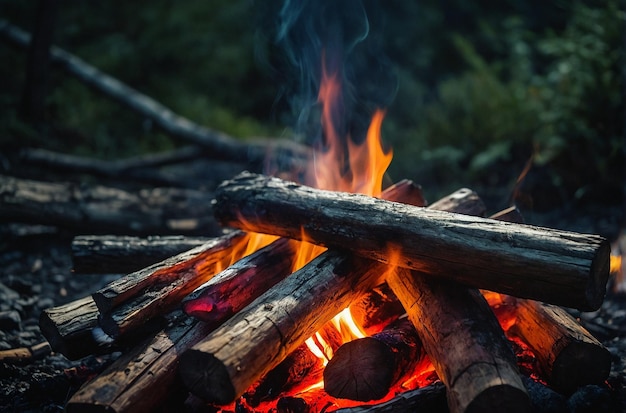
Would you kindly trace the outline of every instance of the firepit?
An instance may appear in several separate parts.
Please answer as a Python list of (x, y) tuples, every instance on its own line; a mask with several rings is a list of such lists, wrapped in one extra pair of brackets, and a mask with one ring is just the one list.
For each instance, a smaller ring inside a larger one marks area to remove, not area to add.
[[(64, 284), (67, 274), (50, 273), (56, 257), (31, 258), (41, 250), (12, 244), (3, 259), (14, 272), (46, 273), (57, 297), (39, 300), (40, 286), (3, 272), (0, 292), (10, 305), (2, 309), (2, 381), (9, 384), (3, 405), (24, 411), (37, 394), (64, 394), (38, 404), (70, 412), (188, 411), (310, 413), (400, 412), (567, 411), (593, 410), (618, 411), (624, 404), (623, 319), (616, 285), (625, 247), (615, 244), (612, 256), (608, 238), (599, 235), (526, 224), (515, 205), (489, 217), (478, 193), (464, 188), (430, 205), (417, 184), (405, 179), (390, 186), (386, 171), (393, 158), (380, 136), (385, 111), (366, 101), (371, 122), (367, 131), (347, 116), (342, 61), (352, 43), (346, 42), (336, 49), (320, 49), (319, 92), (315, 104), (322, 115), (316, 143), (280, 147), (260, 140), (246, 144), (197, 126), (113, 79), (94, 83), (116, 99), (130, 99), (139, 112), (163, 128), (219, 153), (241, 166), (210, 193), (193, 189), (124, 191), (108, 187), (53, 183), (10, 177), (2, 178), (0, 206), (9, 219), (58, 224), (73, 231), (66, 233), (45, 227), (5, 224), (11, 241), (32, 238), (64, 244), (56, 259), (77, 272), (124, 274), (102, 276), (96, 285), (74, 285), (70, 296)], [(95, 168), (72, 159), (84, 169), (117, 178), (127, 173), (142, 181), (174, 182), (172, 176), (142, 174), (142, 167), (190, 159), (197, 150), (189, 147), (171, 157), (131, 162)], [(84, 77), (94, 77), (90, 67), (56, 49), (52, 58)], [(367, 35), (367, 21), (352, 21), (348, 31), (358, 42)], [(324, 38), (342, 34), (337, 14)], [(1, 27), (18, 43), (24, 44), (24, 36), (5, 24)], [(75, 231), (89, 222), (95, 234), (73, 238)], [(47, 162), (49, 153), (34, 151), (22, 157)], [(107, 231), (132, 233), (138, 237), (107, 235)], [(24, 324), (15, 308), (32, 315)], [(163, 237), (141, 238), (161, 228)], [(75, 262), (68, 263), (70, 241)]]

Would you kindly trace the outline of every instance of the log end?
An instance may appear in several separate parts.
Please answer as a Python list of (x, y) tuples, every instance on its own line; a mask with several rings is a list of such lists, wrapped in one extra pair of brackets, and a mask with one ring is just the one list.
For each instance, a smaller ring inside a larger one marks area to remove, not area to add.
[(193, 349), (189, 349), (180, 356), (179, 373), (182, 381), (186, 388), (193, 394), (208, 402), (220, 404), (227, 404), (233, 402), (237, 397), (234, 386), (232, 382), (226, 366), (212, 354)]
[(394, 374), (394, 356), (387, 346), (373, 338), (366, 337), (346, 343), (339, 348), (324, 370), (324, 380), (325, 392), (334, 397), (360, 401), (376, 400), (382, 398), (388, 393)]
[(587, 307), (579, 309), (583, 311), (595, 311), (599, 309), (603, 303), (606, 292), (606, 287), (610, 271), (610, 245), (607, 239), (603, 239), (592, 261), (590, 271), (589, 280), (587, 285), (586, 294)]
[(586, 342), (572, 342), (562, 350), (554, 361), (549, 379), (552, 386), (565, 394), (569, 394), (584, 385), (591, 384), (601, 384), (607, 379), (610, 373), (611, 365), (611, 354), (607, 348), (598, 344)]

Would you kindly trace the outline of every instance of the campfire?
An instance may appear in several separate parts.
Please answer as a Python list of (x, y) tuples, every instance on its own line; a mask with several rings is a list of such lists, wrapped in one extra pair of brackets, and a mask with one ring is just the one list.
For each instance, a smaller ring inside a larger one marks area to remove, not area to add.
[[(333, 122), (334, 105), (341, 100), (336, 74), (325, 72), (319, 98), (323, 108), (324, 146), (317, 149), (303, 182), (244, 172), (223, 183), (216, 192), (213, 210), (225, 233), (220, 238), (195, 240), (196, 247), (129, 274), (82, 299), (43, 311), (39, 324), (54, 350), (71, 359), (120, 350), (123, 354), (103, 372), (82, 387), (67, 404), (67, 411), (150, 411), (175, 393), (192, 403), (212, 406), (213, 411), (262, 412), (361, 412), (414, 411), (418, 406), (426, 411), (476, 412), (491, 411), (529, 411), (534, 393), (553, 390), (567, 395), (586, 384), (603, 382), (609, 376), (611, 354), (562, 307), (591, 311), (601, 306), (609, 272), (609, 244), (599, 236), (525, 225), (515, 207), (485, 219), (485, 207), (477, 194), (465, 188), (429, 205), (418, 186), (406, 179), (382, 189), (392, 153), (383, 151), (380, 130), (384, 113), (377, 110), (362, 145), (340, 136)], [(172, 237), (171, 245), (185, 240)]]

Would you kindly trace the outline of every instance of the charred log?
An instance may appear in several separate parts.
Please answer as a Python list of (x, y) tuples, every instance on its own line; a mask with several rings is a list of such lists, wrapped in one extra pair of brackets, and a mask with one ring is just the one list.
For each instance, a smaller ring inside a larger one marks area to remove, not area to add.
[(0, 217), (3, 222), (17, 222), (55, 226), (68, 229), (76, 233), (142, 235), (160, 234), (197, 235), (216, 235), (222, 232), (212, 217), (211, 202), (214, 196), (207, 192), (186, 189), (168, 188), (147, 189), (134, 193), (110, 187), (98, 186), (87, 186), (69, 183), (33, 181), (4, 176), (0, 176)]
[[(287, 356), (354, 300), (376, 285), (387, 266), (377, 262), (355, 258), (342, 252), (326, 251), (299, 270), (289, 276), (238, 313), (199, 343), (182, 355), (180, 367), (181, 378), (191, 392), (209, 401), (225, 404), (240, 396), (254, 383), (279, 364)], [(414, 196), (407, 192), (407, 197)], [(406, 199), (395, 199), (400, 202)]]
[(211, 238), (205, 237), (165, 236), (135, 237), (131, 236), (95, 235), (82, 235), (74, 238), (71, 245), (72, 252), (73, 268), (74, 273), (94, 274), (113, 273), (128, 274), (149, 266), (209, 242)]
[(390, 262), (390, 251), (397, 251), (400, 255), (398, 265), (452, 280), (470, 286), (587, 310), (598, 309), (604, 296), (608, 276), (610, 247), (604, 237), (498, 221), (400, 204), (362, 195), (319, 190), (272, 178), (245, 173), (219, 186), (216, 193), (215, 215), (222, 224), (259, 232), (300, 239), (304, 232), (311, 242), (330, 247), (347, 248), (357, 254), (383, 262)]
[(173, 310), (187, 294), (211, 278), (232, 259), (237, 259), (242, 256), (247, 235), (236, 232), (215, 239), (203, 245), (131, 274), (114, 281), (92, 295), (100, 312), (99, 323), (104, 331), (115, 338), (131, 333), (150, 320)]
[(367, 401), (381, 399), (389, 392), (391, 386), (414, 371), (420, 361), (422, 353), (422, 345), (413, 325), (405, 318), (394, 323), (381, 332), (369, 337), (354, 340), (344, 344), (339, 348), (324, 370), (324, 388), (329, 395), (340, 398), (362, 401)]

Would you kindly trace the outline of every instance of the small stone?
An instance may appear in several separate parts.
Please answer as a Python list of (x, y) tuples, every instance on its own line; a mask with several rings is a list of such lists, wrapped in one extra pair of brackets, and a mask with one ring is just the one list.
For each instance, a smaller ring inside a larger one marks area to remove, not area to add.
[(9, 311), (4, 311), (0, 312), (0, 330), (5, 331), (9, 331), (20, 330), (21, 318), (19, 313), (14, 310)]
[(605, 387), (597, 385), (587, 385), (580, 388), (574, 393), (570, 397), (568, 401), (570, 412), (575, 413), (585, 413), (608, 412), (617, 411), (613, 405), (612, 399), (609, 390)]

